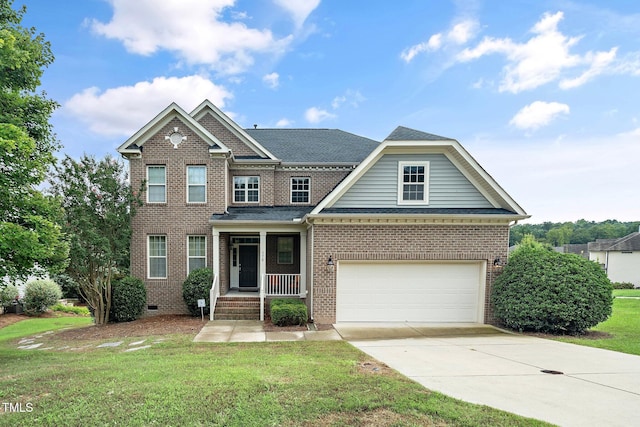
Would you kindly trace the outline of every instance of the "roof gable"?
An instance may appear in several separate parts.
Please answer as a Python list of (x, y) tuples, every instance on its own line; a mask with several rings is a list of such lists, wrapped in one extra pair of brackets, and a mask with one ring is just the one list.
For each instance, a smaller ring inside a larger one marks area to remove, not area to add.
[(267, 158), (271, 160), (278, 160), (277, 157), (257, 141), (235, 122), (212, 103), (208, 100), (205, 100), (189, 114), (197, 121), (200, 121), (205, 115), (210, 114), (230, 132), (258, 156), (263, 158)]
[(399, 126), (384, 140), (393, 141), (433, 141), (452, 140), (451, 138), (443, 137), (436, 135), (416, 130), (401, 126)]
[[(429, 139), (387, 139), (381, 144), (313, 210), (311, 214), (319, 214), (326, 208), (332, 208), (345, 194), (357, 182), (376, 164), (386, 155), (400, 154), (405, 155), (443, 154), (486, 199), (492, 208), (512, 212), (514, 217), (521, 219), (529, 217), (526, 213), (473, 158), (456, 140), (446, 138), (440, 140), (438, 136), (404, 128), (399, 128), (391, 134), (396, 138), (404, 137), (418, 138), (422, 135)], [(427, 208), (423, 212), (428, 213)]]
[(135, 155), (141, 153), (141, 149), (147, 140), (154, 135), (175, 118), (179, 118), (184, 123), (210, 146), (209, 153), (228, 153), (230, 150), (224, 144), (208, 131), (181, 108), (176, 103), (172, 103), (122, 144), (118, 147), (117, 151), (124, 155)]
[(597, 239), (596, 242), (590, 242), (588, 245), (589, 251), (593, 252), (604, 251), (640, 251), (640, 232), (635, 232), (618, 239)]

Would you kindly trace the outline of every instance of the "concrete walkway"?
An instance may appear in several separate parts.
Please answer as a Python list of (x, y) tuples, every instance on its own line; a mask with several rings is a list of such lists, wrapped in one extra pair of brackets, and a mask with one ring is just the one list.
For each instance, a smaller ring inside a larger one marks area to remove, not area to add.
[(303, 331), (280, 331), (264, 332), (263, 322), (257, 321), (227, 320), (215, 320), (209, 322), (205, 325), (194, 339), (194, 342), (255, 342), (278, 341), (317, 341), (338, 340), (342, 339), (336, 330), (317, 331), (313, 330)]
[[(494, 331), (488, 334), (449, 336), (424, 336), (428, 328), (423, 325), (375, 325), (377, 326), (334, 325), (342, 337), (350, 336), (349, 342), (366, 353), (429, 389), (466, 401), (485, 405), (563, 426), (623, 426), (640, 425), (640, 357), (621, 353), (538, 338)], [(380, 338), (372, 338), (373, 329), (379, 331), (373, 334)], [(405, 335), (399, 339), (388, 338)]]

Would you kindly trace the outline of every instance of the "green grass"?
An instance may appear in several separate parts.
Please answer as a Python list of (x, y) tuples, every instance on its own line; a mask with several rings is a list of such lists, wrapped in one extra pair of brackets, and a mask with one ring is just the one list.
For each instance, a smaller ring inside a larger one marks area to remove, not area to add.
[(613, 291), (613, 295), (617, 297), (617, 296), (630, 297), (636, 297), (640, 298), (640, 289), (617, 289), (619, 290), (614, 289)]
[[(0, 402), (32, 403), (33, 411), (28, 413), (0, 413), (0, 426), (29, 425), (173, 425), (277, 426), (324, 425), (347, 426), (383, 425), (495, 426), (543, 425), (543, 423), (490, 408), (459, 401), (429, 390), (392, 371), (364, 372), (357, 367), (369, 358), (346, 342), (294, 342), (217, 344), (192, 342), (193, 335), (168, 335), (163, 342), (141, 351), (125, 353), (119, 348), (87, 349), (83, 351), (17, 350), (15, 340), (5, 340), (0, 343)], [(58, 341), (53, 334), (46, 346), (72, 343)]]
[(92, 323), (92, 319), (87, 317), (79, 317), (63, 316), (52, 318), (29, 318), (0, 329), (0, 343), (5, 341), (36, 334), (43, 332), (56, 330), (64, 328), (82, 326), (88, 325)]
[[(615, 298), (613, 305), (613, 312), (610, 318), (590, 330), (594, 331), (603, 332), (610, 336), (596, 339), (586, 337), (582, 338), (578, 337), (563, 337), (558, 339), (562, 341), (588, 346), (612, 350), (631, 354), (640, 355), (640, 298), (636, 299), (629, 299)], [(617, 290), (613, 292), (630, 291), (628, 290)]]

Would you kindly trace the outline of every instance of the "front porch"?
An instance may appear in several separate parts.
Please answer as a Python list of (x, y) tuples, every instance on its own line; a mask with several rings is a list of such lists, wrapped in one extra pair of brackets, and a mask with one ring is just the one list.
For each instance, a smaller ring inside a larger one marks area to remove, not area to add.
[[(266, 300), (270, 297), (288, 297), (307, 298), (306, 276), (307, 264), (307, 228), (283, 226), (249, 230), (247, 226), (233, 227), (213, 227), (213, 249), (212, 260), (214, 279), (210, 292), (210, 320), (215, 320), (217, 303), (221, 297), (222, 305), (234, 307), (225, 316), (229, 319), (245, 319), (250, 318), (264, 320)], [(259, 312), (253, 315), (255, 306), (259, 307)]]

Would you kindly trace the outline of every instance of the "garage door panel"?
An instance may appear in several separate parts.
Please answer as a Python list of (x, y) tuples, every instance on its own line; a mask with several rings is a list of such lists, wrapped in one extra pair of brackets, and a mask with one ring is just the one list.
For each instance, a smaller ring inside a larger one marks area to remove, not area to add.
[(482, 263), (437, 263), (419, 262), (415, 263), (381, 262), (372, 263), (342, 262), (338, 264), (338, 278), (336, 300), (336, 321), (403, 321), (426, 322), (477, 322), (479, 318), (481, 292), (484, 288), (481, 273)]

